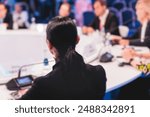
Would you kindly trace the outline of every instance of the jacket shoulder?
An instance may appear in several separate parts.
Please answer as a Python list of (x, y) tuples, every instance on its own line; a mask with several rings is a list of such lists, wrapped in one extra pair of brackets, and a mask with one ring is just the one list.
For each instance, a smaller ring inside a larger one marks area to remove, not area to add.
[(94, 74), (94, 76), (100, 77), (105, 79), (106, 81), (106, 73), (104, 69), (101, 65), (94, 66), (87, 64), (86, 66), (86, 70), (89, 72), (87, 73)]

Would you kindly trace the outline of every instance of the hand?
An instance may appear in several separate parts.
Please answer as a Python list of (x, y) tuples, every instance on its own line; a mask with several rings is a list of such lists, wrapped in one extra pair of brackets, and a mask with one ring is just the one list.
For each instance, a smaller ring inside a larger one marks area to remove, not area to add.
[(25, 93), (26, 95), (26, 92), (30, 89), (22, 89), (18, 91), (18, 93), (20, 96), (20, 97), (24, 95)]
[(94, 29), (90, 27), (88, 27), (88, 34), (95, 32), (94, 31)]
[(110, 39), (111, 37), (111, 40), (118, 41), (122, 39), (122, 37), (120, 36), (115, 35), (111, 35)]
[(83, 34), (89, 34), (94, 32), (94, 29), (93, 28), (84, 26), (82, 29)]
[(129, 40), (121, 39), (120, 41), (119, 39), (119, 44), (123, 46), (128, 46), (129, 44)]
[(83, 28), (82, 26), (82, 32), (83, 34), (87, 34), (88, 32), (88, 27), (84, 26)]
[(129, 62), (130, 60), (131, 59), (135, 56), (136, 52), (132, 49), (131, 48), (127, 48), (125, 49), (124, 49), (122, 54), (123, 58)]
[(7, 27), (9, 25), (7, 23), (3, 23), (3, 25)]
[(130, 64), (134, 67), (137, 68), (138, 65), (141, 65), (141, 62), (137, 60), (133, 60)]
[(115, 35), (110, 35), (110, 37), (109, 37), (111, 40), (113, 45), (119, 44), (119, 42), (122, 38), (122, 37)]

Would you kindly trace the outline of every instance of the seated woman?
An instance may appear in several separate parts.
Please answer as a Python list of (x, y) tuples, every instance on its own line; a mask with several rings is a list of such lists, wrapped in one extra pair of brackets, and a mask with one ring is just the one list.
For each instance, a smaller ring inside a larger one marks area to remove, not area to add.
[(18, 25), (17, 26), (16, 28), (20, 28), (20, 29), (24, 28), (28, 28), (29, 26), (29, 22), (28, 21), (29, 17), (28, 16), (28, 12), (23, 10), (23, 5), (25, 4), (21, 3), (17, 3), (16, 5), (15, 3), (15, 11), (13, 13), (13, 18), (14, 26)]
[(66, 17), (56, 17), (50, 21), (47, 27), (46, 34), (47, 32), (47, 43), (50, 51), (54, 57), (56, 61), (56, 63), (53, 68), (53, 69), (50, 73), (45, 76), (36, 79), (31, 89), (24, 95), (23, 95), (21, 99), (27, 99), (31, 100), (36, 99), (43, 99), (52, 100), (62, 99), (60, 100), (69, 99), (94, 99), (98, 100), (99, 99), (103, 99), (104, 93), (105, 95), (106, 85), (106, 76), (105, 71), (102, 66), (98, 65), (99, 66), (93, 66), (86, 64), (85, 63), (81, 55), (76, 52), (75, 49), (77, 43), (78, 43), (79, 39), (77, 33), (77, 29), (75, 24), (70, 18)]
[(6, 7), (6, 5), (1, 2), (0, 3), (0, 24), (1, 24), (8, 29), (12, 29), (13, 27), (13, 22), (12, 15), (8, 13), (8, 11)]
[(132, 37), (130, 38), (132, 39), (123, 39), (122, 37), (118, 36), (114, 36), (113, 34), (112, 39), (112, 40), (117, 41), (118, 41), (119, 44), (125, 46), (129, 45), (140, 46), (146, 46), (150, 48), (150, 7), (144, 2), (143, 2), (140, 0), (141, 1), (137, 2), (136, 7), (136, 11), (137, 17), (140, 22), (142, 25), (138, 30), (136, 34)]

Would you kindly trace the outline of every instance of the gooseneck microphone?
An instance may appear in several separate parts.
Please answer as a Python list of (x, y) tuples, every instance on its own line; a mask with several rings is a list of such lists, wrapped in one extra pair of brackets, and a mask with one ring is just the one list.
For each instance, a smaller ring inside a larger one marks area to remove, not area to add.
[(49, 62), (48, 60), (46, 61), (35, 63), (29, 64), (21, 66), (18, 71), (18, 78), (20, 78), (22, 69), (26, 67), (28, 67), (41, 64), (48, 65), (48, 63), (53, 62), (54, 62), (54, 60), (50, 60)]
[(21, 66), (18, 71), (18, 77), (12, 79), (5, 84), (8, 90), (20, 90), (20, 89), (25, 87), (28, 86), (32, 85), (32, 81), (34, 80), (32, 76), (33, 75), (29, 75), (21, 77), (21, 72), (24, 67), (28, 67), (41, 64), (48, 65), (49, 62), (53, 62), (55, 61), (53, 60), (48, 61), (48, 58), (47, 61), (45, 60), (42, 62), (34, 63)]

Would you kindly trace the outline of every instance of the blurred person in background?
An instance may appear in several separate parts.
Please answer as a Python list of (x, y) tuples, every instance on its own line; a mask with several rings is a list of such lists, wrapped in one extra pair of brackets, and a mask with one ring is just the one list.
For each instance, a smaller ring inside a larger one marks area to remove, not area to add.
[(69, 3), (65, 2), (62, 4), (61, 5), (59, 11), (59, 16), (65, 17), (69, 17), (71, 12), (71, 7)]
[(8, 12), (6, 7), (5, 4), (1, 3), (0, 4), (0, 24), (1, 24), (5, 25), (7, 29), (12, 29), (13, 27), (13, 19), (11, 14), (9, 13)]
[(137, 31), (134, 36), (130, 38), (124, 39), (122, 37), (118, 36), (114, 36), (113, 34), (112, 39), (113, 40), (118, 41), (119, 44), (125, 46), (131, 45), (138, 46), (146, 46), (150, 48), (150, 8), (149, 4), (145, 3), (145, 2), (141, 0), (137, 2), (136, 7), (136, 11), (137, 17), (140, 22), (142, 25)]
[(26, 28), (30, 27), (29, 26), (29, 24), (28, 19), (29, 21), (28, 12), (25, 10), (23, 10), (23, 3), (16, 3), (15, 5), (15, 9), (13, 13), (13, 19), (14, 25), (17, 25), (19, 29)]
[(59, 10), (61, 5), (64, 3), (69, 3), (72, 11), (72, 7), (74, 7), (74, 1), (76, 0), (56, 0), (56, 14), (59, 14)]
[(119, 32), (117, 26), (118, 28), (119, 24), (117, 17), (112, 13), (111, 13), (107, 7), (107, 4), (106, 0), (95, 0), (93, 7), (94, 7), (94, 11), (96, 16), (94, 20), (93, 19), (93, 23), (88, 27), (85, 27), (85, 26), (81, 29), (84, 31), (82, 32), (86, 34), (94, 32), (96, 30), (98, 30), (102, 31), (102, 30), (106, 33), (108, 32), (112, 34), (119, 35)]
[(22, 2), (27, 4), (28, 6), (29, 16), (32, 17), (40, 15), (39, 14), (38, 10), (39, 4), (39, 0), (16, 0), (16, 3), (18, 3)]
[[(150, 64), (150, 54), (149, 52), (145, 53), (142, 53), (138, 52), (135, 50), (131, 48), (126, 48), (123, 52), (123, 58), (127, 60), (127, 61), (131, 63), (131, 65), (137, 68), (137, 65), (139, 65), (143, 63), (147, 63), (149, 62)], [(150, 1), (148, 0), (139, 0), (136, 6), (137, 10), (141, 10), (141, 12), (139, 11), (137, 11), (138, 19), (141, 21), (146, 21), (147, 23), (147, 25), (149, 25), (150, 25), (150, 7), (149, 8)], [(143, 30), (145, 30), (145, 35), (148, 36), (144, 38), (150, 39), (150, 26), (147, 26), (147, 28), (146, 27), (146, 24), (145, 27), (146, 29)], [(149, 41), (145, 41), (145, 44), (148, 45), (150, 44)], [(140, 34), (138, 35), (142, 35), (144, 32)], [(122, 38), (122, 41), (126, 41), (127, 40), (123, 40)], [(141, 43), (143, 42), (138, 42)], [(121, 44), (121, 40), (120, 43)]]

